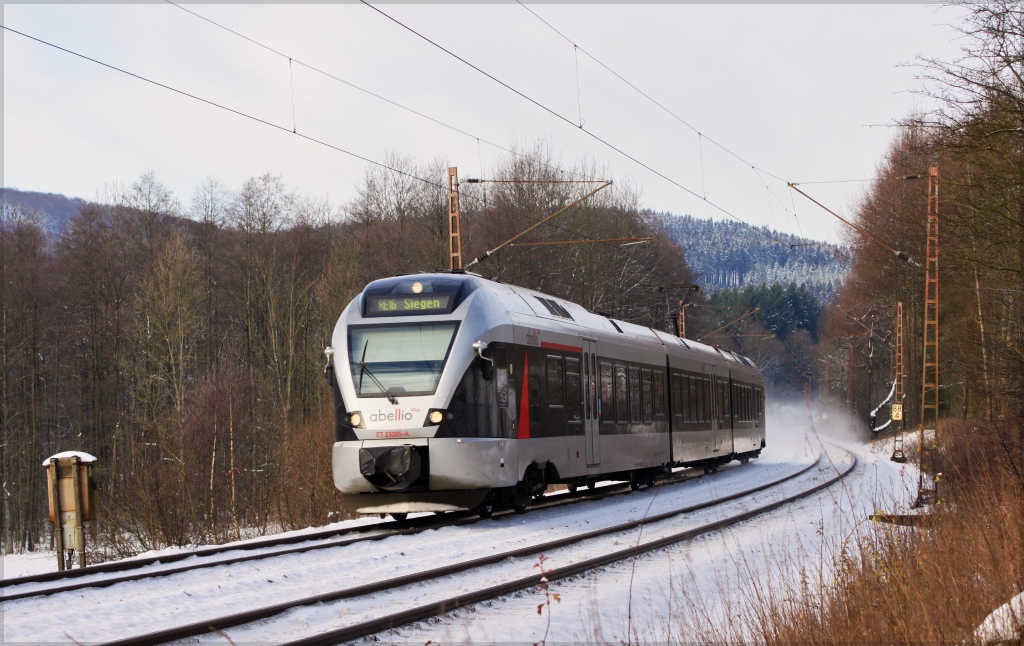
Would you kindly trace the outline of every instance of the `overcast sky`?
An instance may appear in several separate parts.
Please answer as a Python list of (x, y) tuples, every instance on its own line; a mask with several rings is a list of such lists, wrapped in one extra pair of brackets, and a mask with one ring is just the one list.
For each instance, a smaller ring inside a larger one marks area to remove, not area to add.
[[(250, 176), (273, 172), (301, 192), (328, 196), (337, 204), (350, 199), (367, 163), (292, 135), (293, 119), (298, 132), (377, 161), (393, 150), (421, 161), (444, 158), (465, 177), (480, 177), (505, 153), (487, 144), (546, 141), (565, 162), (592, 159), (617, 181), (630, 180), (641, 188), (644, 207), (721, 219), (722, 212), (675, 185), (681, 184), (748, 222), (820, 239), (839, 240), (839, 224), (767, 173), (798, 183), (869, 178), (894, 133), (892, 128), (865, 126), (889, 123), (927, 105), (914, 93), (914, 55), (954, 57), (956, 9), (917, 5), (528, 5), (575, 43), (710, 138), (767, 172), (759, 173), (706, 140), (624, 84), (518, 4), (381, 4), (380, 9), (547, 107), (617, 147), (673, 181), (669, 182), (437, 49), (365, 5), (184, 5), (281, 53), (271, 52), (166, 3), (93, 5), (4, 4), (4, 25), (275, 124), (288, 132), (257, 123), (9, 33), (4, 34), (4, 186), (93, 198), (105, 183), (130, 182), (149, 169), (187, 205), (195, 186), (211, 175), (234, 189)], [(827, 204), (848, 213), (865, 185), (847, 182), (802, 187)], [(288, 56), (471, 134), (459, 134), (294, 63), (289, 69)]]

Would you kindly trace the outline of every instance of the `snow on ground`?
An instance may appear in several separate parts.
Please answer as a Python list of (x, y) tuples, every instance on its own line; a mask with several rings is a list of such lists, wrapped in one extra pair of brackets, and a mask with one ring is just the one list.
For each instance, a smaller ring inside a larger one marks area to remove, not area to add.
[[(273, 538), (299, 536), (329, 531), (336, 531), (379, 524), (382, 530), (393, 526), (375, 516), (355, 518), (326, 525), (257, 536), (223, 544), (186, 547), (172, 546), (155, 550), (149, 550), (122, 560), (128, 562), (135, 560), (183, 553), (211, 547), (224, 547), (249, 545)], [(57, 569), (56, 556), (54, 550), (42, 549), (34, 552), (4, 555), (0, 578), (7, 579), (52, 572)], [(249, 554), (272, 551), (271, 547), (266, 550), (250, 548), (243, 552), (223, 553), (222, 558), (230, 558), (244, 553)], [(294, 544), (287, 546), (311, 545), (329, 540), (334, 540), (335, 537)], [(176, 562), (166, 567), (178, 567), (182, 562)], [(411, 514), (411, 518), (426, 514)], [(90, 580), (85, 577), (78, 580)]]
[[(918, 474), (909, 466), (890, 462), (891, 442), (858, 443), (845, 434), (841, 441), (821, 436), (857, 456), (859, 463), (849, 477), (828, 489), (769, 513), (716, 532), (572, 579), (552, 583), (548, 592), (558, 594), (560, 601), (536, 611), (547, 600), (543, 591), (532, 590), (455, 612), (434, 623), (422, 622), (377, 636), (379, 640), (411, 643), (523, 641), (572, 642), (688, 642), (708, 637), (708, 626), (721, 627), (711, 635), (719, 641), (747, 641), (759, 637), (742, 630), (750, 600), (798, 587), (800, 574), (809, 575), (812, 588), (827, 581), (839, 548), (878, 509), (900, 509), (913, 502)], [(769, 420), (769, 446), (779, 447), (778, 452), (765, 451), (765, 460), (798, 459), (804, 445), (815, 441), (818, 433), (830, 430), (819, 422), (817, 431), (790, 410), (784, 426)], [(829, 447), (826, 453), (841, 461), (841, 452)]]
[(46, 550), (36, 550), (38, 551), (4, 555), (2, 559), (2, 571), (0, 577), (5, 579), (50, 572), (57, 570), (56, 555), (54, 551)]
[[(813, 456), (798, 463), (752, 463), (742, 468), (736, 463), (712, 476), (598, 501), (586, 501), (560, 509), (539, 510), (498, 520), (459, 527), (447, 527), (418, 534), (248, 563), (214, 567), (152, 580), (118, 584), (105, 588), (86, 589), (53, 597), (39, 597), (4, 603), (4, 636), (6, 641), (65, 640), (64, 632), (83, 642), (127, 637), (188, 621), (212, 618), (246, 609), (278, 603), (533, 544), (599, 527), (612, 525), (751, 488), (800, 470)], [(532, 562), (520, 560), (494, 568), (487, 568), (450, 584), (458, 589), (468, 589), (533, 572)], [(391, 608), (392, 600), (402, 596), (410, 603), (422, 603), (421, 590), (402, 595), (383, 595), (390, 599), (383, 605), (379, 597), (360, 604), (345, 602), (328, 610), (347, 623), (367, 614)], [(572, 554), (584, 559), (636, 539), (631, 533), (597, 540)], [(713, 510), (684, 516), (679, 523), (694, 525), (721, 512)], [(251, 638), (277, 642), (292, 635), (275, 631), (275, 635), (259, 634)], [(57, 625), (49, 619), (58, 604), (62, 621)], [(299, 614), (325, 612), (320, 606), (295, 612)]]
[(994, 611), (981, 623), (974, 633), (974, 638), (979, 642), (985, 644), (1018, 642), (1024, 627), (1024, 592), (1017, 595), (1005, 604)]
[[(4, 641), (106, 641), (319, 594), (514, 549), (720, 497), (792, 474), (815, 460), (821, 446), (809, 424), (773, 424), (769, 418), (769, 446), (762, 458), (742, 467), (735, 462), (711, 476), (653, 489), (490, 521), (253, 562), (211, 567), (194, 572), (46, 597), (3, 603)], [(780, 564), (818, 564), (830, 547), (864, 521), (875, 507), (892, 508), (909, 489), (910, 470), (889, 462), (884, 450), (846, 441), (845, 448), (856, 453), (861, 462), (846, 481), (799, 502), (712, 534), (551, 585), (561, 600), (538, 616), (537, 607), (546, 597), (535, 589), (458, 611), (433, 622), (422, 622), (379, 637), (397, 641), (537, 641), (547, 635), (547, 642), (636, 639), (684, 640), (689, 621), (724, 621), (735, 614), (751, 584), (782, 585)], [(378, 595), (295, 609), (273, 619), (226, 631), (236, 643), (287, 641), (531, 574), (537, 559), (519, 559)], [(826, 452), (837, 464), (814, 470), (779, 487), (643, 528), (643, 542), (747, 510), (805, 488), (810, 481), (823, 481), (850, 459), (847, 452), (831, 448)], [(550, 569), (636, 544), (639, 529), (594, 539), (547, 555)], [(214, 635), (201, 641), (225, 641)]]

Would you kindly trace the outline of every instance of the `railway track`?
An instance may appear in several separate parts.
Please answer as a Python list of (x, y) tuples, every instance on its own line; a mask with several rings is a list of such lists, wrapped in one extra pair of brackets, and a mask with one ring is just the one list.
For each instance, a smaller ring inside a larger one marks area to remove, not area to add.
[[(295, 608), (346, 599), (353, 599), (484, 567), (512, 559), (519, 559), (574, 545), (595, 538), (616, 534), (663, 521), (680, 515), (711, 508), (772, 488), (802, 475), (823, 462), (823, 457), (817, 462), (783, 477), (718, 498), (619, 524), (520, 548), (405, 575), (201, 621), (109, 642), (106, 646), (137, 646), (162, 643), (223, 630), (276, 616)], [(331, 644), (350, 640), (449, 612), (455, 609), (538, 585), (542, 574), (537, 574), (452, 597), (324, 633), (294, 642), (294, 645)], [(767, 512), (826, 488), (849, 474), (857, 463), (855, 456), (850, 466), (824, 481), (785, 498), (741, 513), (635, 546), (605, 554), (545, 573), (549, 581), (575, 575), (731, 525)]]
[[(254, 561), (371, 541), (379, 541), (390, 537), (416, 534), (444, 527), (468, 525), (486, 520), (470, 512), (455, 512), (442, 517), (426, 516), (400, 522), (383, 522), (354, 527), (320, 531), (301, 535), (271, 538), (243, 543), (209, 547), (187, 552), (105, 563), (76, 569), (0, 580), (0, 588), (5, 588), (0, 600), (5, 602), (90, 588), (107, 587), (120, 583), (150, 579), (207, 568)], [(588, 490), (584, 489), (559, 495), (531, 505), (530, 510), (554, 508), (585, 501), (594, 501), (630, 492), (629, 483), (615, 483)], [(132, 572), (121, 576), (100, 578), (23, 591), (9, 591), (5, 589), (22, 585), (61, 581), (116, 572)], [(221, 559), (210, 558), (232, 551), (247, 551), (292, 545), (345, 536), (353, 534), (368, 534), (255, 554), (247, 554)], [(687, 469), (659, 482), (659, 486), (680, 483), (700, 476), (695, 469)], [(192, 558), (209, 558), (204, 561), (153, 571), (144, 569), (152, 566), (180, 562)], [(494, 513), (490, 520), (499, 520), (515, 513), (511, 510), (502, 510)]]

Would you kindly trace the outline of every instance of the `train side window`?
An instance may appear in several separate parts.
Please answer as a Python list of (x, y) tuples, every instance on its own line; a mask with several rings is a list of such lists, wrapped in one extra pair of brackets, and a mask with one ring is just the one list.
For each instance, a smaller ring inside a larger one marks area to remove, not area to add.
[(720, 407), (719, 382), (717, 376), (712, 376), (709, 380), (709, 386), (712, 403), (712, 421), (718, 421), (720, 417)]
[(718, 404), (719, 406), (718, 418), (723, 425), (732, 426), (732, 424), (729, 420), (729, 384), (728, 380), (722, 380), (718, 385), (718, 391), (721, 398)]
[(717, 401), (715, 389), (715, 383), (714, 378), (708, 378), (706, 381), (706, 388), (707, 390), (706, 395), (708, 403), (708, 421), (710, 422), (715, 420), (717, 416)]
[(649, 423), (653, 421), (653, 413), (654, 409), (653, 402), (652, 371), (648, 369), (643, 369), (641, 373), (642, 377), (642, 393), (641, 397), (642, 405), (643, 423)]
[(687, 380), (687, 398), (688, 422), (698, 422), (697, 411), (697, 390), (696, 381), (693, 376), (688, 375), (686, 378)]
[(546, 356), (546, 379), (547, 401), (546, 432), (548, 436), (561, 434), (565, 428), (564, 383), (563, 360), (561, 356), (550, 356)]
[(611, 365), (603, 363), (600, 366), (600, 383), (601, 391), (599, 416), (602, 421), (615, 421), (614, 401), (613, 370)]
[(508, 363), (507, 347), (503, 344), (495, 345), (494, 354), (494, 364), (495, 362), (497, 400), (498, 406), (502, 408), (507, 408), (509, 403), (508, 384), (509, 384)]
[(672, 374), (672, 388), (671, 395), (673, 416), (682, 417), (684, 409), (683, 407), (682, 384), (682, 377), (678, 374)]
[(620, 422), (627, 422), (629, 409), (628, 404), (628, 393), (627, 374), (626, 367), (622, 365), (615, 365), (616, 419)]
[(541, 427), (540, 404), (539, 383), (539, 379), (535, 377), (531, 377), (528, 381), (529, 395), (530, 427), (530, 432), (531, 436), (535, 436), (539, 431)]
[(713, 415), (711, 383), (709, 378), (702, 379), (704, 390), (704, 398), (705, 416), (704, 421), (708, 422), (712, 421)]
[(684, 424), (692, 421), (692, 413), (691, 409), (693, 400), (693, 396), (691, 390), (691, 381), (688, 375), (681, 375), (681, 396), (682, 394), (681, 406)]
[(655, 415), (659, 417), (664, 416), (665, 412), (665, 381), (664, 374), (660, 371), (655, 371), (653, 374), (654, 400)]
[(629, 384), (630, 406), (630, 421), (635, 422), (641, 421), (640, 379), (640, 375), (639, 368), (629, 367)]
[(558, 356), (549, 356), (546, 358), (547, 372), (547, 400), (549, 406), (560, 406), (564, 405), (564, 382), (562, 357)]
[(585, 353), (582, 354), (583, 360), (583, 372), (582, 376), (584, 396), (584, 415), (588, 421), (591, 417), (593, 375), (591, 368), (590, 353)]
[(724, 426), (726, 422), (728, 401), (726, 395), (726, 383), (720, 379), (716, 381), (717, 386), (716, 391), (718, 401), (717, 402), (717, 408), (719, 427)]
[(704, 391), (704, 381), (699, 377), (695, 377), (695, 397), (697, 406), (696, 417), (697, 422), (705, 422)]
[(565, 362), (566, 376), (566, 413), (568, 422), (580, 422), (583, 416), (582, 403), (582, 394), (580, 370), (580, 360), (575, 358), (566, 358)]

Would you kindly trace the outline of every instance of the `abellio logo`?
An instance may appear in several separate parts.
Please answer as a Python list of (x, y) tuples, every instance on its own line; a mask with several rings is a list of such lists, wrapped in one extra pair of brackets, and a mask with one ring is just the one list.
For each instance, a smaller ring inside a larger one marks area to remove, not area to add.
[(369, 414), (368, 420), (372, 422), (384, 422), (409, 421), (413, 419), (413, 413), (420, 409), (404, 410), (397, 408), (390, 411), (380, 411)]

